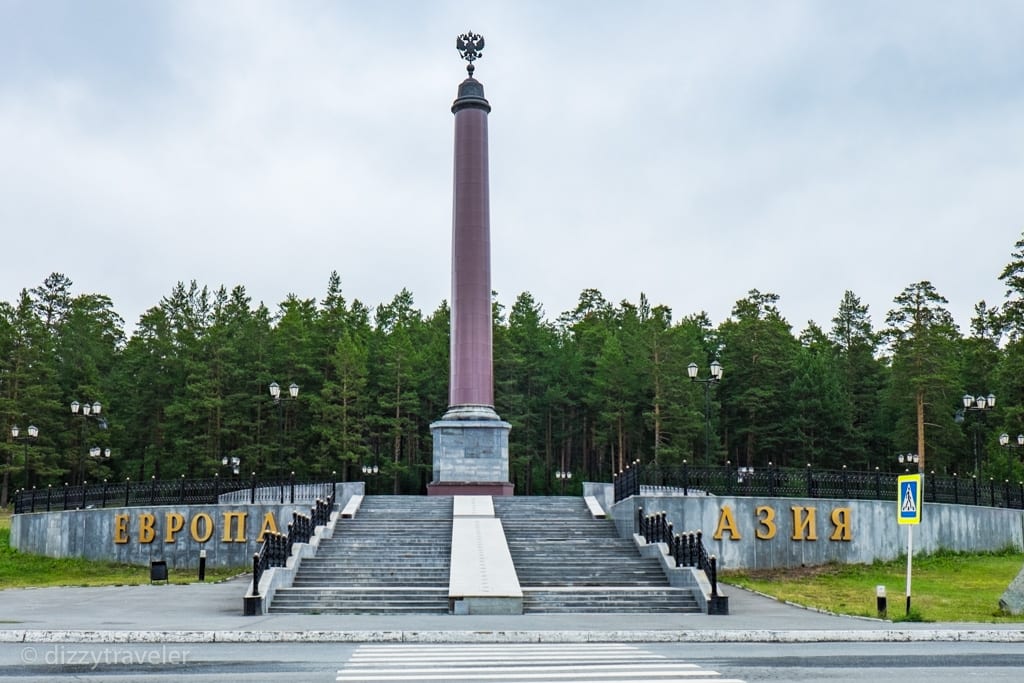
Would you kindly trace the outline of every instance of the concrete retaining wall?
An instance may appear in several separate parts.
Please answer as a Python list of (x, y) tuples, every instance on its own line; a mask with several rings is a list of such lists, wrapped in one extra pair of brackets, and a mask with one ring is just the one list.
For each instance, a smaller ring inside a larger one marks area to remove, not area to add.
[[(55, 557), (78, 557), (94, 560), (108, 560), (136, 565), (148, 565), (151, 561), (163, 560), (172, 569), (197, 568), (201, 549), (206, 551), (207, 567), (249, 567), (259, 546), (261, 532), (272, 529), (285, 534), (293, 512), (310, 515), (310, 503), (292, 504), (212, 504), (106, 508), (19, 514), (11, 517), (11, 546), (23, 552)], [(336, 506), (343, 507), (351, 496), (362, 491), (362, 482), (338, 484)]]
[[(834, 500), (794, 498), (772, 498), (656, 496), (637, 496), (620, 502), (610, 508), (620, 534), (629, 538), (636, 530), (636, 511), (641, 505), (646, 513), (665, 511), (676, 532), (702, 530), (708, 552), (718, 557), (720, 568), (769, 568), (838, 563), (868, 563), (878, 560), (891, 560), (906, 552), (907, 527), (897, 525), (895, 496), (893, 501)], [(914, 527), (914, 553), (930, 553), (943, 549), (957, 551), (993, 551), (1008, 548), (1024, 549), (1024, 511), (973, 506), (925, 503), (921, 524)], [(716, 540), (713, 535), (720, 529), (722, 538)]]

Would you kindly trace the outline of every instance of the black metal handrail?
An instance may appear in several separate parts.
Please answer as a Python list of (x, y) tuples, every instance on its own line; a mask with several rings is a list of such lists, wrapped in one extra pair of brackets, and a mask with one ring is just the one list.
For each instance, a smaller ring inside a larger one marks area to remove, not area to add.
[(287, 534), (268, 532), (265, 536), (260, 548), (253, 556), (253, 573), (252, 596), (259, 597), (259, 583), (264, 572), (271, 567), (285, 567), (296, 543), (307, 543), (313, 537), (316, 527), (326, 525), (334, 508), (336, 499), (334, 491), (325, 499), (318, 499), (311, 510), (311, 514), (307, 516), (293, 511), (293, 520), (287, 524)]
[(673, 524), (668, 521), (666, 511), (645, 515), (642, 507), (637, 507), (638, 533), (649, 543), (664, 543), (668, 546), (669, 554), (673, 559), (676, 567), (692, 567), (704, 572), (710, 584), (712, 597), (717, 597), (717, 561), (714, 555), (709, 555), (703, 543), (701, 530), (691, 531), (680, 534), (673, 534)]
[[(642, 493), (643, 489), (659, 493), (677, 493), (685, 496), (694, 495), (794, 497), (833, 499), (887, 500), (895, 497), (899, 473), (854, 471), (844, 468), (840, 470), (770, 467), (759, 469), (733, 467), (695, 467), (685, 464), (673, 467), (654, 465), (640, 466), (638, 461), (615, 476), (613, 490), (616, 502)], [(975, 477), (943, 476), (932, 473), (925, 475), (923, 493), (925, 502), (935, 502), (1024, 509), (1024, 482), (995, 482), (993, 478), (983, 483)]]
[(293, 474), (286, 479), (261, 479), (253, 476), (248, 480), (225, 480), (218, 477), (207, 479), (186, 479), (160, 480), (153, 478), (147, 481), (133, 481), (128, 477), (122, 482), (105, 481), (80, 485), (25, 489), (18, 490), (14, 497), (14, 513), (20, 513), (97, 508), (190, 504), (217, 504), (222, 496), (231, 492), (238, 493), (239, 503), (295, 504), (297, 491), (301, 494), (311, 489), (318, 498), (335, 495), (335, 483), (321, 480), (297, 480)]
[(613, 475), (614, 500), (617, 502), (624, 499), (632, 495), (638, 495), (640, 491), (640, 461), (636, 460), (628, 465), (621, 471)]

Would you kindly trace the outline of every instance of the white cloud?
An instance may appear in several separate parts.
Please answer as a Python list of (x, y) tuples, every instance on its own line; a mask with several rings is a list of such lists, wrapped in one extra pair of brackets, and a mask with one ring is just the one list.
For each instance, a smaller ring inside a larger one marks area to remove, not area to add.
[[(640, 296), (672, 307), (677, 317), (706, 309), (718, 322), (751, 287), (781, 294), (780, 308), (797, 330), (810, 318), (827, 327), (845, 289), (858, 293), (879, 325), (894, 296), (917, 279), (932, 279), (964, 328), (976, 300), (999, 304), (1003, 289), (996, 278), (1020, 232), (1022, 54), (1014, 29), (1024, 13), (1014, 5), (900, 3), (731, 5), (692, 3), (236, 3), (153, 4), (107, 28), (44, 16), (28, 22), (0, 56), (15, 67), (0, 79), (0, 178), (7, 259), (0, 275), (0, 299), (11, 300), (55, 270), (66, 273), (81, 291), (107, 292), (130, 325), (180, 280), (242, 286), (273, 308), (288, 292), (319, 299), (331, 270), (340, 271), (346, 295), (374, 306), (407, 286), (425, 311), (448, 299), (452, 116), (448, 109), (464, 71), (453, 48), (455, 34), (473, 27), (489, 41), (477, 72), (495, 109), (490, 116), (494, 285), (506, 303), (529, 290), (551, 316), (573, 307), (582, 288), (598, 288), (611, 302)], [(94, 58), (81, 59), (96, 36), (105, 38)], [(66, 55), (34, 48), (37, 44), (70, 46)], [(67, 34), (33, 41), (48, 30)], [(99, 17), (115, 8), (98, 4)]]

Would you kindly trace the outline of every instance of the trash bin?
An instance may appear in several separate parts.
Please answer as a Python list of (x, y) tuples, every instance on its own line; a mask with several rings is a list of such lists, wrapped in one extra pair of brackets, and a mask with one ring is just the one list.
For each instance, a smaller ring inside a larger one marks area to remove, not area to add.
[(159, 560), (157, 561), (152, 561), (151, 565), (150, 578), (151, 582), (160, 581), (168, 582), (168, 573), (166, 561)]

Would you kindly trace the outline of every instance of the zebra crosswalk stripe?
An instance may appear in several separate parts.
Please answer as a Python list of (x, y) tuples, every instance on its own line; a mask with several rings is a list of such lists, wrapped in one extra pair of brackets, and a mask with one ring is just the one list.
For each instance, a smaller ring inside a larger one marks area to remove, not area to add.
[(490, 683), (560, 683), (564, 682), (581, 683), (744, 683), (738, 680), (722, 678), (719, 672), (702, 668), (695, 664), (666, 657), (632, 645), (587, 643), (570, 645), (564, 644), (442, 645), (438, 644), (367, 645), (357, 648), (335, 679), (341, 683), (374, 683), (418, 681), (478, 681)]

